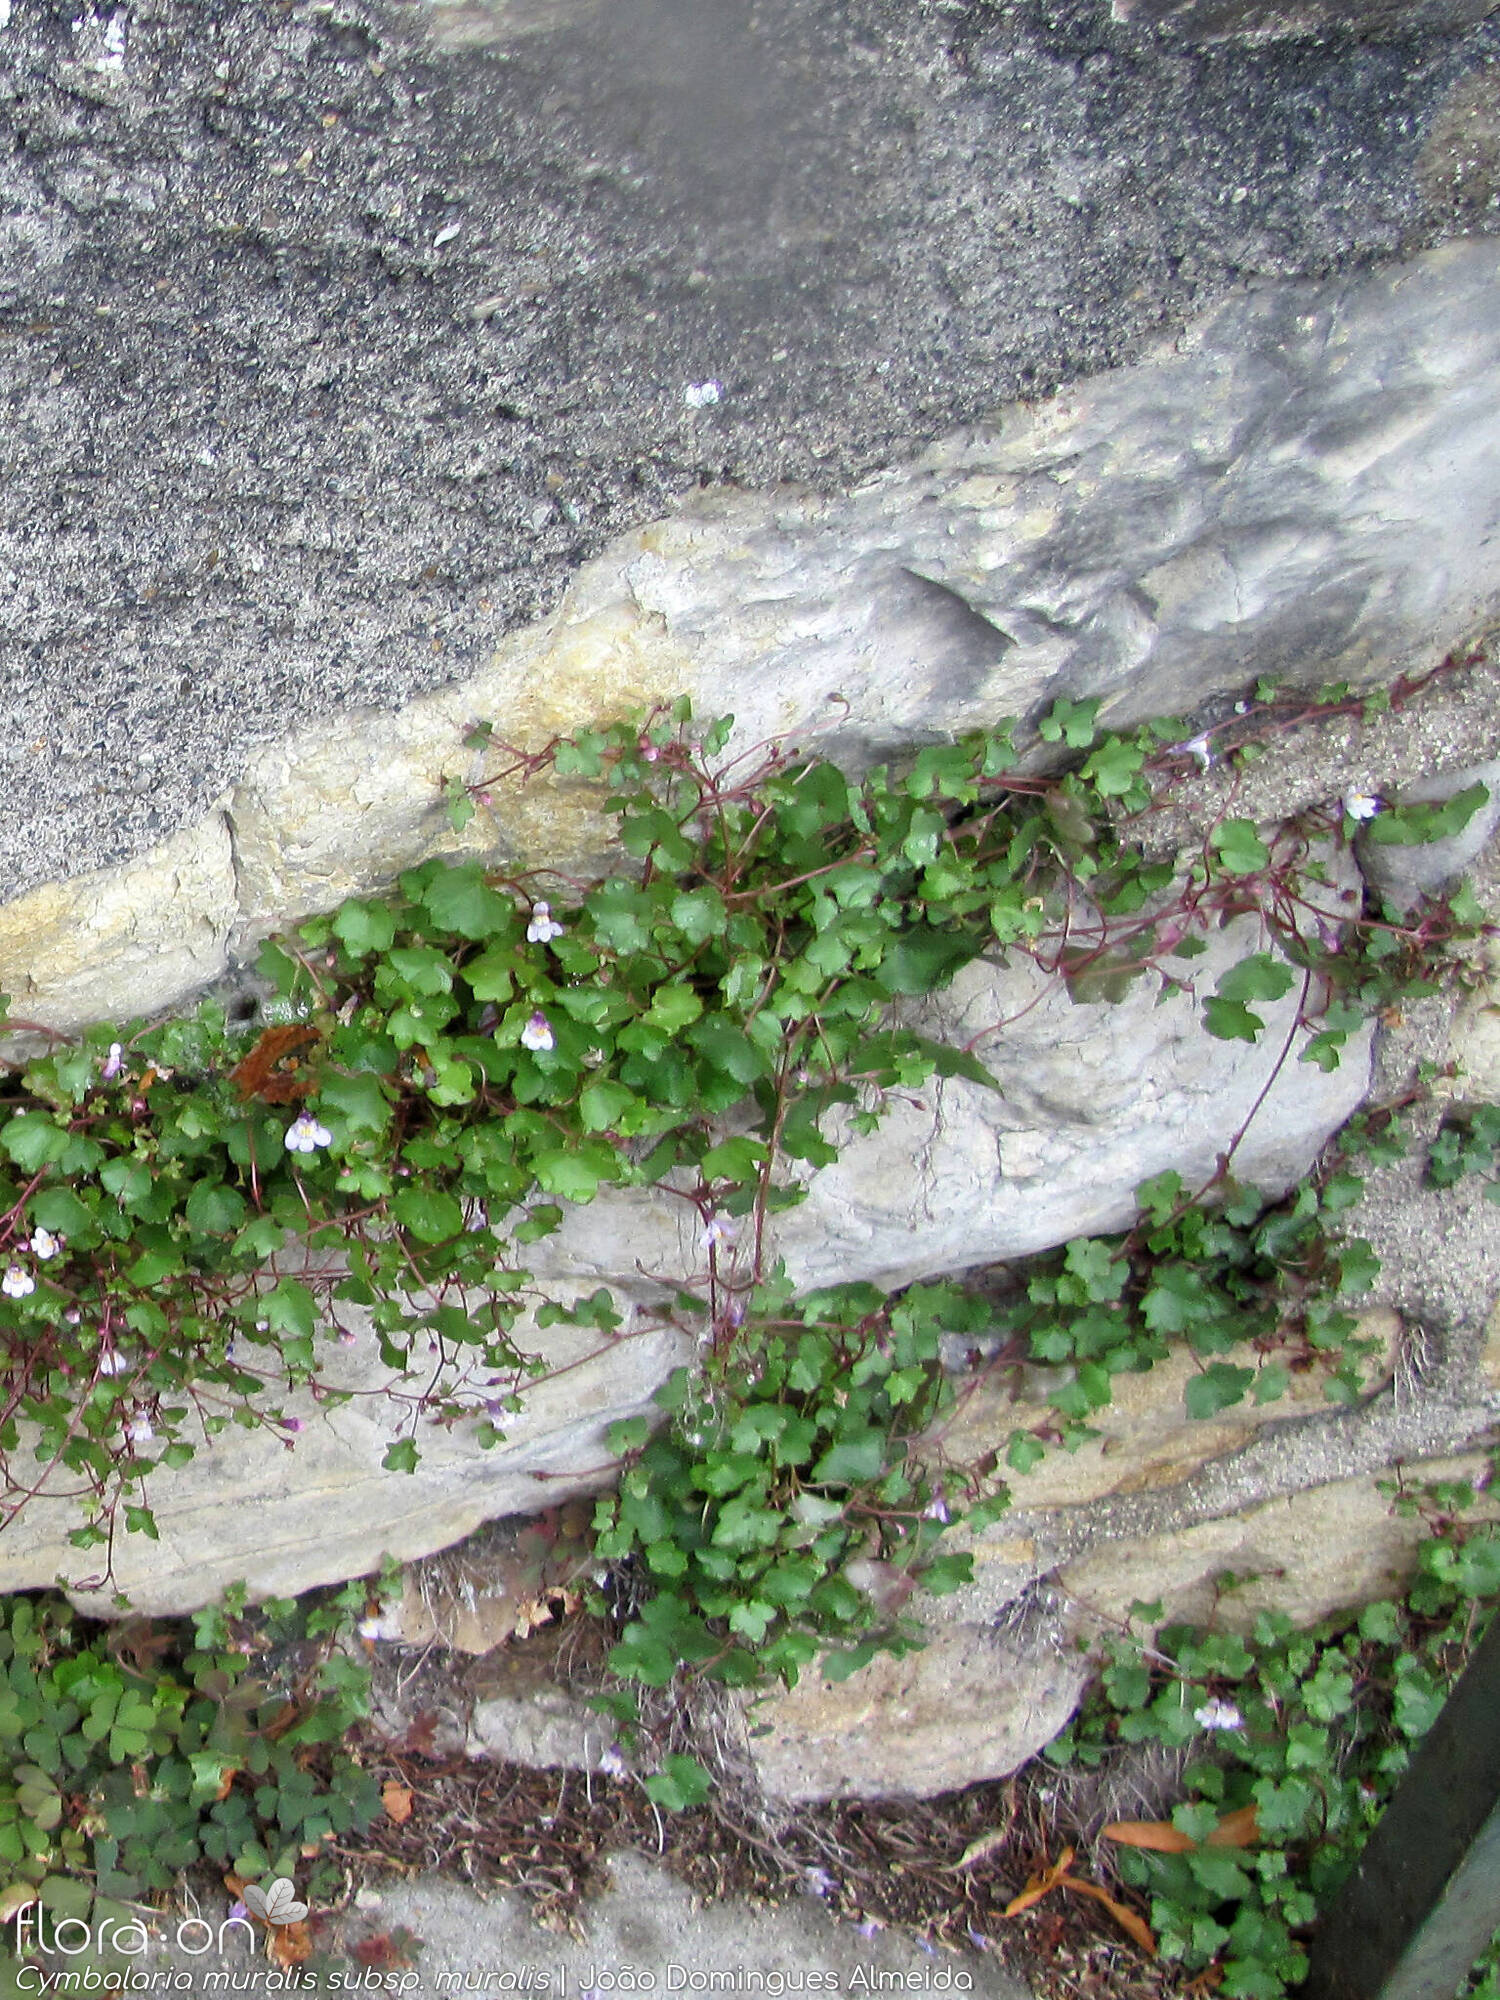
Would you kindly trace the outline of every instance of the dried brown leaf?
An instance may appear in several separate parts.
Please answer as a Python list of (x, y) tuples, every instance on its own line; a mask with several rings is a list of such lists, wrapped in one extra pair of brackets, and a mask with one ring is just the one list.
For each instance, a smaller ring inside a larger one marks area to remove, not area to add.
[(1136, 1913), (1112, 1897), (1099, 1886), (1070, 1875), (1062, 1879), (1060, 1886), (1092, 1898), (1106, 1908), (1125, 1932), (1151, 1957), (1157, 1956), (1156, 1942), (1150, 1929)]

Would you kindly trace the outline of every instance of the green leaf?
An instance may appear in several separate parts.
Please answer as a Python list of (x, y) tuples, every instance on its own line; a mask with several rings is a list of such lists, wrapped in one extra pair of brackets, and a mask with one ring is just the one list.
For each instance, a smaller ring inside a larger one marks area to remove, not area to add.
[(698, 946), (723, 933), (727, 918), (725, 906), (719, 891), (709, 884), (692, 890), (679, 893), (672, 901), (669, 912), (671, 921), (691, 945)]
[(1367, 843), (1379, 845), (1406, 845), (1425, 844), (1450, 837), (1462, 831), (1476, 814), (1489, 803), (1489, 792), (1484, 784), (1476, 782), (1445, 801), (1401, 804), (1391, 808), (1368, 822), (1363, 829), (1363, 838)]
[(1217, 997), (1209, 997), (1203, 1001), (1203, 1014), (1208, 1032), (1216, 1038), (1225, 1040), (1238, 1039), (1254, 1044), (1265, 1027), (1264, 1020), (1240, 1003)]
[(474, 941), (512, 930), (516, 912), (510, 900), (489, 887), (480, 864), (472, 863), (445, 866), (434, 872), (422, 891), (421, 900), (437, 925)]
[(367, 1073), (345, 1075), (334, 1072), (324, 1076), (319, 1085), (317, 1106), (320, 1113), (333, 1114), (350, 1137), (373, 1137), (384, 1133), (391, 1122), (392, 1108), (383, 1091), (377, 1076)]
[(1076, 702), (1066, 696), (1057, 700), (1050, 711), (1038, 724), (1039, 732), (1045, 740), (1055, 742), (1062, 739), (1070, 748), (1084, 748), (1093, 740), (1096, 719), (1101, 703), (1097, 698)]
[(59, 1156), (66, 1146), (68, 1134), (50, 1119), (38, 1113), (21, 1113), (12, 1116), (0, 1130), (0, 1144), (11, 1159), (26, 1173), (33, 1175)]
[(406, 1437), (393, 1442), (383, 1455), (382, 1464), (386, 1470), (412, 1474), (416, 1472), (419, 1462), (419, 1454), (414, 1438)]
[(703, 1011), (703, 1002), (692, 989), (682, 984), (660, 987), (653, 997), (650, 1007), (643, 1018), (651, 1026), (669, 1035), (674, 1034), (699, 1018)]
[(1107, 737), (1094, 751), (1082, 768), (1082, 776), (1093, 784), (1103, 797), (1122, 797), (1129, 792), (1141, 773), (1145, 760), (1145, 752), (1139, 745), (1118, 737)]
[(601, 1078), (592, 1080), (580, 1092), (579, 1107), (580, 1119), (586, 1131), (597, 1132), (615, 1129), (624, 1115), (642, 1102), (633, 1092), (613, 1080)]
[(885, 992), (894, 996), (914, 996), (936, 991), (946, 983), (962, 964), (968, 963), (979, 947), (979, 940), (918, 924), (898, 934), (882, 959), (874, 978)]
[(94, 1218), (91, 1212), (71, 1189), (63, 1186), (40, 1189), (30, 1204), (32, 1222), (69, 1238), (76, 1237), (94, 1228)]
[(681, 1811), (703, 1804), (710, 1795), (712, 1784), (709, 1774), (696, 1759), (674, 1753), (665, 1758), (660, 1772), (643, 1781), (643, 1789), (654, 1804), (666, 1811)]
[(247, 1202), (237, 1191), (221, 1183), (197, 1182), (189, 1195), (184, 1211), (187, 1222), (194, 1230), (209, 1234), (226, 1234), (241, 1228), (247, 1213)]
[(290, 1278), (281, 1278), (273, 1289), (261, 1295), (255, 1303), (258, 1308), (258, 1316), (265, 1319), (271, 1331), (295, 1337), (311, 1337), (317, 1320), (315, 1300), (307, 1287)]
[(700, 1170), (705, 1181), (721, 1179), (750, 1182), (758, 1178), (761, 1166), (769, 1156), (763, 1143), (743, 1137), (737, 1137), (723, 1142), (707, 1151), (700, 1164)]
[(1195, 1419), (1206, 1418), (1241, 1401), (1255, 1383), (1255, 1370), (1214, 1361), (1188, 1381), (1185, 1393), (1185, 1404), (1188, 1414)]
[(621, 1678), (636, 1680), (647, 1686), (666, 1687), (673, 1679), (677, 1663), (673, 1653), (661, 1638), (638, 1622), (627, 1627), (619, 1643), (611, 1649), (607, 1659), (610, 1670)]
[(707, 1016), (691, 1028), (686, 1039), (703, 1058), (741, 1084), (748, 1086), (766, 1075), (769, 1066), (766, 1058), (740, 1027), (721, 1014)]
[(390, 1205), (392, 1216), (402, 1228), (422, 1242), (432, 1244), (445, 1241), (461, 1233), (464, 1226), (463, 1210), (458, 1200), (449, 1194), (419, 1187), (404, 1187), (392, 1199)]
[(1210, 840), (1225, 871), (1234, 875), (1249, 876), (1269, 866), (1270, 854), (1251, 820), (1243, 818), (1228, 818), (1213, 829)]
[(834, 1443), (814, 1465), (809, 1476), (813, 1483), (856, 1484), (877, 1478), (884, 1469), (888, 1441), (882, 1431), (872, 1429)]
[(384, 952), (394, 943), (396, 928), (394, 915), (387, 905), (350, 898), (342, 905), (332, 920), (332, 930), (352, 957), (361, 958), (377, 952)]
[(619, 1161), (608, 1145), (592, 1142), (572, 1150), (552, 1149), (540, 1154), (530, 1163), (537, 1182), (544, 1192), (574, 1203), (586, 1203), (592, 1200), (601, 1182), (614, 1177), (619, 1169)]
[(1216, 981), (1216, 991), (1226, 999), (1235, 1002), (1276, 1001), (1294, 985), (1296, 976), (1292, 968), (1266, 951), (1242, 959)]

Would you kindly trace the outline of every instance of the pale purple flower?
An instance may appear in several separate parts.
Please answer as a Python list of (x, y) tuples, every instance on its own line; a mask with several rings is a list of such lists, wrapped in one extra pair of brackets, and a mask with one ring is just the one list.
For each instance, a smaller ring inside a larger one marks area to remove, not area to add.
[(598, 1757), (597, 1768), (602, 1774), (618, 1779), (625, 1779), (628, 1775), (628, 1766), (617, 1744), (612, 1744)]
[(737, 1224), (733, 1218), (716, 1215), (711, 1215), (705, 1224), (703, 1234), (705, 1247), (711, 1249), (719, 1245), (730, 1245), (734, 1243), (737, 1231)]
[(337, 1336), (338, 1345), (351, 1347), (357, 1344), (357, 1335), (352, 1329), (342, 1329)]
[(284, 1135), (284, 1145), (288, 1151), (309, 1154), (331, 1143), (331, 1133), (304, 1110)]
[(867, 1940), (873, 1939), (884, 1927), (880, 1920), (873, 1918), (865, 1918), (853, 1926), (856, 1933)]
[(534, 904), (531, 918), (525, 935), (529, 942), (546, 944), (565, 934), (565, 926), (551, 918), (549, 902), (539, 900)]
[(951, 1523), (952, 1516), (945, 1499), (940, 1495), (934, 1498), (924, 1510), (924, 1518), (932, 1519), (944, 1525)]
[(1244, 1720), (1240, 1709), (1232, 1703), (1214, 1697), (1193, 1712), (1193, 1717), (1202, 1729), (1211, 1731), (1240, 1729)]
[(129, 1359), (117, 1349), (110, 1348), (101, 1352), (98, 1362), (98, 1372), (104, 1376), (114, 1377), (128, 1372), (131, 1366)]
[(281, 1426), (286, 1432), (294, 1434), (302, 1432), (305, 1427), (303, 1420), (296, 1417), (281, 1418)]
[(64, 1239), (59, 1235), (55, 1235), (39, 1225), (34, 1231), (30, 1239), (29, 1248), (39, 1260), (46, 1261), (55, 1257), (60, 1253)]
[(809, 1866), (802, 1870), (806, 1893), (821, 1898), (826, 1898), (837, 1891), (838, 1884), (834, 1877), (821, 1867)]
[(521, 1045), (532, 1051), (551, 1051), (555, 1045), (555, 1038), (550, 1024), (545, 1014), (539, 1010), (534, 1012), (521, 1032), (520, 1039)]
[(1169, 746), (1172, 753), (1191, 756), (1198, 764), (1201, 771), (1208, 772), (1215, 760), (1215, 754), (1212, 748), (1209, 732), (1205, 731), (1197, 736)]
[(13, 1264), (6, 1269), (3, 1279), (0, 1279), (0, 1291), (10, 1298), (19, 1300), (35, 1292), (35, 1279), (19, 1265)]
[(125, 1437), (133, 1444), (140, 1444), (151, 1440), (155, 1434), (149, 1419), (142, 1415), (131, 1419), (125, 1427)]
[(103, 1080), (111, 1081), (119, 1077), (126, 1068), (122, 1045), (117, 1042), (110, 1045), (108, 1057), (102, 1069)]

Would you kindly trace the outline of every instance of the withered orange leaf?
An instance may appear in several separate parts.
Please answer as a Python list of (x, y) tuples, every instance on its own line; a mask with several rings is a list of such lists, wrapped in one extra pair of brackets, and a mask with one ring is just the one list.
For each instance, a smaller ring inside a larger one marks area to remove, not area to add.
[(1254, 1844), (1260, 1839), (1256, 1806), (1252, 1804), (1238, 1809), (1222, 1817), (1215, 1828), (1209, 1834), (1205, 1845), (1212, 1847), (1242, 1847)]
[(1008, 1918), (1021, 1913), (1041, 1900), (1061, 1883), (1076, 1852), (1071, 1846), (1064, 1848), (1057, 1862), (1044, 1871), (1029, 1878), (1023, 1890), (1006, 1907), (1002, 1914)]
[(1150, 1956), (1156, 1956), (1157, 1948), (1153, 1934), (1143, 1920), (1133, 1911), (1119, 1902), (1097, 1885), (1070, 1875), (1061, 1880), (1060, 1886), (1092, 1898), (1104, 1906), (1132, 1939)]
[(1127, 1821), (1108, 1824), (1102, 1830), (1103, 1837), (1134, 1848), (1166, 1853), (1179, 1853), (1195, 1850), (1197, 1843), (1168, 1821)]
[(398, 1824), (402, 1824), (410, 1818), (413, 1807), (413, 1792), (394, 1779), (388, 1779), (384, 1785), (381, 1793), (382, 1805), (389, 1819)]
[[(1128, 1821), (1111, 1823), (1102, 1829), (1103, 1835), (1119, 1844), (1165, 1853), (1197, 1852), (1200, 1844), (1167, 1821)], [(1242, 1847), (1254, 1844), (1259, 1837), (1255, 1806), (1249, 1805), (1223, 1816), (1200, 1845), (1210, 1847)]]
[(311, 1958), (312, 1944), (310, 1929), (306, 1918), (290, 1923), (270, 1926), (265, 1954), (275, 1964), (283, 1969)]
[(307, 1024), (289, 1024), (266, 1029), (250, 1052), (230, 1071), (230, 1078), (242, 1102), (257, 1097), (268, 1103), (285, 1103), (309, 1094), (313, 1084), (310, 1074), (299, 1073), (296, 1065), (301, 1054), (321, 1040), (319, 1030)]

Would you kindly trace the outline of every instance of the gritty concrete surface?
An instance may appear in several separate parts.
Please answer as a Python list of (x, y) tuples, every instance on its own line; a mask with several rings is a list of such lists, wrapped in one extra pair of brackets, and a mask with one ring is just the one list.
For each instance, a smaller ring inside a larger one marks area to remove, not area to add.
[(820, 1995), (855, 2000), (874, 1994), (973, 1994), (983, 2000), (1029, 2000), (1029, 1989), (999, 1963), (992, 1938), (976, 1932), (973, 1948), (958, 1954), (867, 1924), (837, 1920), (820, 1904), (838, 1885), (813, 1870), (805, 1899), (771, 1908), (734, 1901), (704, 1903), (653, 1858), (625, 1852), (611, 1858), (608, 1889), (583, 1907), (576, 1936), (540, 1928), (521, 1897), (505, 1893), (483, 1896), (464, 1885), (432, 1874), (360, 1894), (357, 1905), (340, 1916), (314, 1920), (312, 1959), (281, 1972), (236, 1925), (219, 1932), (225, 1909), (204, 1905), (199, 1927), (182, 1929), (173, 1915), (158, 1919), (155, 1942), (133, 1962), (139, 1982), (204, 2000), (216, 1990), (265, 1997), (290, 1991), (410, 1996), (410, 2000), (440, 2000), (440, 1996), (525, 1995), (530, 2000), (607, 2000), (613, 1995), (768, 1996)]
[(1497, 221), (1483, 172), (1419, 171), (1425, 135), (1442, 121), (1469, 135), (1473, 80), (1500, 46), (1500, 23), (1387, 40), (1194, 46), (1095, 0), (835, 0), (625, 0), (485, 5), (483, 0), (144, 0), (103, 7), (25, 0), (0, 25), (0, 388), (7, 408), (0, 515), (1, 895), (134, 855), (199, 815), (243, 769), (251, 746), (357, 704), (392, 706), (475, 670), (506, 631), (550, 609), (580, 561), (698, 484), (844, 483), (1005, 403), (1123, 360), (1237, 286), (1345, 270)]
[(495, 1975), (507, 1969), (532, 1968), (530, 1992), (558, 2000), (593, 2000), (618, 1993), (833, 1994), (853, 1999), (872, 1992), (971, 1993), (993, 2000), (1026, 2000), (1026, 1989), (987, 1953), (928, 1952), (905, 1938), (836, 1921), (820, 1908), (814, 1882), (805, 1901), (769, 1910), (732, 1902), (700, 1905), (684, 1885), (645, 1857), (624, 1854), (612, 1860), (612, 1889), (586, 1909), (583, 1939), (563, 1939), (537, 1929), (518, 1901), (505, 1895), (483, 1903), (464, 1886), (431, 1877), (384, 1891), (378, 1910), (365, 1912), (386, 1930), (403, 1925), (425, 1942), (416, 1960), (421, 1985), (405, 1989), (420, 1996), (503, 1991)]

